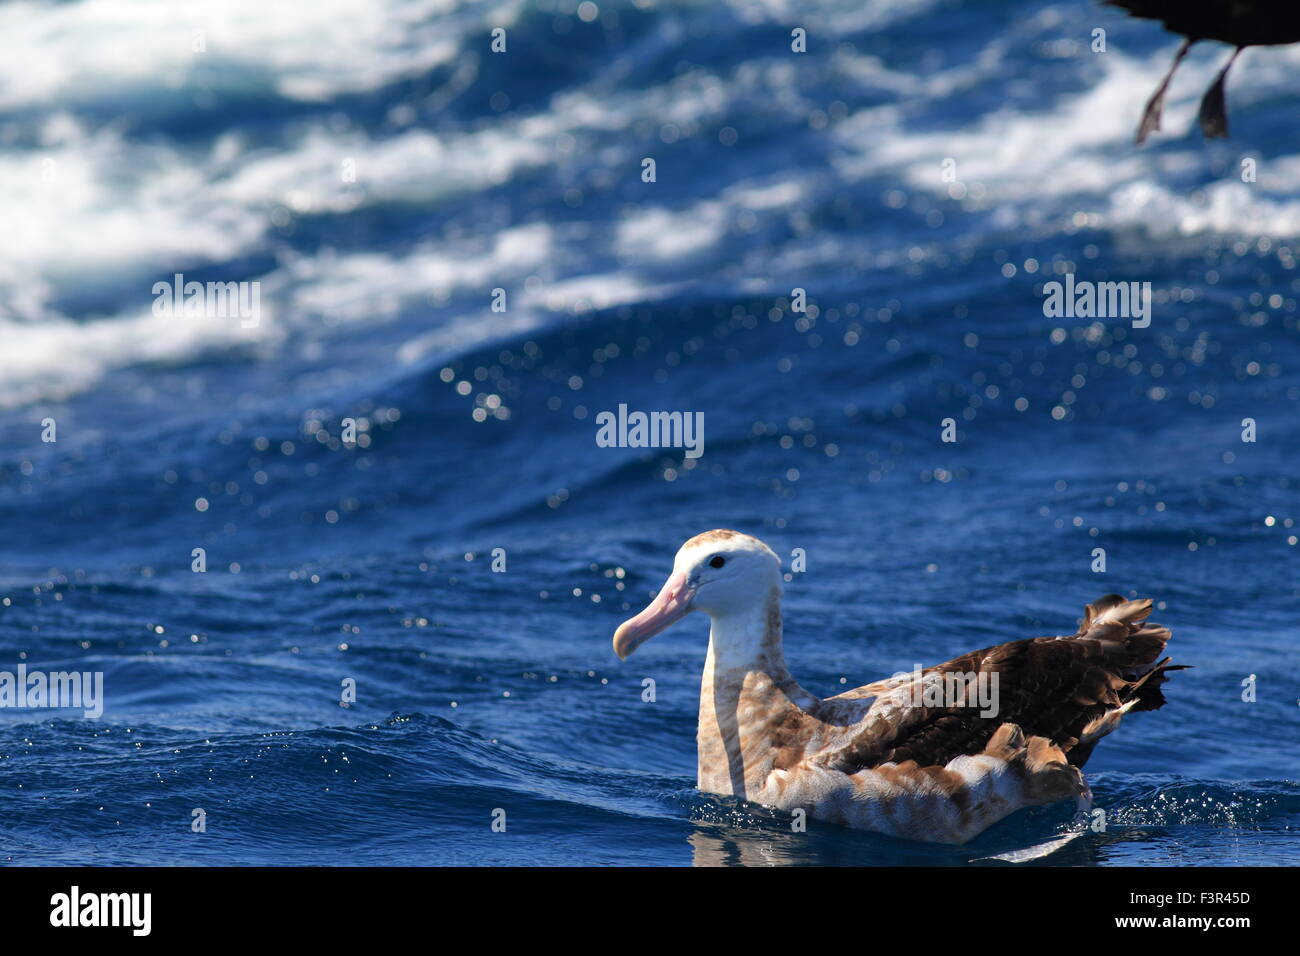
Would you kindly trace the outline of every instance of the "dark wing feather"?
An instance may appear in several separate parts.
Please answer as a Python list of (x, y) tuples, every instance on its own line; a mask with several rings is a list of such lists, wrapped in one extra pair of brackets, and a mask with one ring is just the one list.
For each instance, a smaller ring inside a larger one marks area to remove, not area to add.
[(1171, 666), (1168, 658), (1158, 660), (1171, 634), (1166, 628), (1142, 623), (1151, 610), (1151, 600), (1129, 601), (1112, 594), (1087, 607), (1079, 633), (1066, 639), (1047, 637), (1015, 641), (968, 653), (922, 673), (998, 673), (998, 714), (981, 718), (978, 707), (927, 707), (896, 723), (873, 722), (850, 744), (824, 759), (829, 767), (847, 773), (889, 762), (915, 761), (921, 766), (941, 766), (958, 756), (981, 753), (1000, 725), (1016, 723), (1027, 737), (1045, 737), (1062, 749), (1072, 765), (1082, 766), (1099, 737), (1111, 729), (1125, 704), (1132, 710), (1157, 709), (1166, 702), (1159, 688)]
[(1269, 0), (1102, 0), (1105, 4), (1123, 9), (1136, 17), (1161, 21), (1168, 30), (1196, 39), (1212, 39), (1240, 46), (1285, 44), (1300, 40), (1300, 12), (1293, 3), (1280, 3)]

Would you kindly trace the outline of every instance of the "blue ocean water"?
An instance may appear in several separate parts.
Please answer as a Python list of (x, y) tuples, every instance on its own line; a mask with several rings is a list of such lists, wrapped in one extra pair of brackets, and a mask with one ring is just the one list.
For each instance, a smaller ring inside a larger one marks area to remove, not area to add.
[[(638, 2), (113, 3), (88, 0), (0, 6), (0, 179), (6, 183), (0, 262), (0, 668), (103, 672), (104, 716), (0, 707), (0, 860), (14, 864), (960, 864), (1060, 834), (1068, 806), (1021, 812), (963, 848), (925, 846), (818, 824), (793, 834), (784, 815), (695, 792), (695, 715), (708, 621), (698, 614), (619, 663), (611, 632), (660, 586), (683, 539), (713, 527), (739, 528), (808, 563), (786, 586), (786, 658), (805, 686), (824, 695), (1006, 639), (1072, 632), (1084, 604), (1110, 591), (1155, 598), (1178, 662), (1163, 711), (1130, 716), (1087, 765), (1107, 830), (1079, 838), (1045, 862), (1072, 865), (1278, 865), (1300, 860), (1298, 635), (1300, 154), (1294, 85), (1300, 49), (1248, 51), (1229, 80), (1232, 139), (1206, 144), (1194, 128), (1196, 105), (1227, 49), (1198, 46), (1171, 89), (1163, 134), (1136, 150), (1131, 134), (1178, 41), (1091, 2), (901, 0)], [(1042, 286), (1065, 275), (1153, 284), (1152, 323), (1044, 317)], [(595, 415), (617, 408), (703, 411), (705, 453), (597, 447)], [(154, 315), (153, 283), (185, 279), (261, 283), (260, 321)], [(361, 442), (341, 443), (344, 418), (357, 422)], [(958, 423), (959, 442), (939, 441), (944, 418)], [(792, 29), (807, 31), (807, 53), (790, 52)], [(490, 52), (492, 28), (506, 29), (506, 52)]]

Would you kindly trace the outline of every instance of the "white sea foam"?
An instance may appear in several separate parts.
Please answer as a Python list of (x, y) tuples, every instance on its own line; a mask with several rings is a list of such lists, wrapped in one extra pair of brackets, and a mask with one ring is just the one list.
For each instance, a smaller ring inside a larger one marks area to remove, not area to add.
[[(1114, 48), (1110, 51), (1096, 56), (1083, 47), (1078, 55), (1092, 57), (1102, 70), (1096, 82), (1079, 93), (1066, 94), (1033, 111), (997, 111), (921, 133), (907, 129), (907, 111), (895, 104), (864, 110), (839, 124), (832, 132), (846, 152), (835, 161), (842, 175), (851, 180), (898, 176), (907, 187), (939, 197), (950, 196), (950, 184), (941, 177), (941, 165), (947, 157), (956, 160), (956, 179), (968, 188), (977, 183), (983, 201), (967, 203), (972, 207), (995, 207), (993, 225), (1004, 230), (1025, 227), (1049, 234), (1083, 213), (1093, 227), (1142, 231), (1159, 238), (1210, 232), (1247, 237), (1300, 237), (1300, 200), (1293, 198), (1294, 171), (1300, 168), (1300, 155), (1260, 161), (1257, 183), (1242, 183), (1239, 162), (1246, 151), (1225, 158), (1223, 146), (1205, 143), (1198, 132), (1181, 136), (1194, 127), (1199, 100), (1223, 60), (1221, 49), (1195, 54), (1183, 64), (1167, 99), (1162, 133), (1144, 150), (1131, 145), (1140, 112), (1168, 66), (1173, 51), (1139, 59)], [(1243, 111), (1251, 102), (1290, 91), (1300, 52), (1269, 50), (1235, 70), (1230, 82), (1230, 108)], [(973, 83), (999, 83), (1003, 67), (994, 59), (983, 57), (936, 74), (909, 93), (921, 99), (944, 97), (952, 89)], [(1212, 157), (1225, 166), (1222, 179), (1194, 192), (1169, 183), (1171, 178), (1204, 165)], [(869, 58), (854, 66), (864, 83), (875, 85), (895, 79)]]
[(617, 239), (618, 250), (623, 257), (662, 260), (680, 259), (695, 255), (717, 244), (725, 232), (726, 208), (719, 202), (707, 201), (692, 205), (688, 210), (676, 212), (660, 207), (643, 208), (619, 224)]
[(878, 29), (900, 21), (905, 21), (929, 11), (939, 5), (940, 0), (837, 0), (822, 0), (816, 3), (805, 0), (726, 0), (728, 6), (738, 18), (744, 21), (799, 25), (833, 35), (874, 28)]
[[(485, 8), (451, 0), (391, 0), (366, 7), (347, 0), (313, 0), (309, 3), (280, 3), (261, 0), (90, 0), (58, 5), (23, 0), (0, 5), (0, 36), (5, 37), (5, 56), (0, 59), (0, 108), (47, 107), (53, 104), (129, 101), (135, 109), (147, 108), (148, 100), (200, 81), (214, 92), (245, 92), (265, 88), (294, 99), (319, 100), (343, 93), (373, 90), (400, 79), (417, 76), (455, 57), (461, 30), (483, 27), (489, 11), (494, 25), (511, 26), (523, 4), (509, 0)], [(202, 30), (203, 52), (194, 51), (195, 30)]]
[(234, 350), (268, 359), (277, 356), (294, 330), (305, 333), (322, 322), (327, 326), (357, 321), (380, 322), (406, 309), (420, 309), (464, 290), (506, 286), (512, 297), (509, 313), (491, 313), (484, 305), (411, 342), (398, 353), (408, 363), (427, 351), (465, 348), (544, 323), (556, 309), (571, 312), (635, 299), (637, 286), (629, 279), (597, 277), (551, 285), (524, 281), (544, 267), (554, 252), (550, 226), (536, 224), (503, 230), (480, 247), (459, 242), (428, 242), (403, 255), (378, 252), (339, 255), (326, 251), (314, 256), (292, 258), (262, 278), (262, 315), (258, 327), (243, 329), (240, 320), (154, 315), (150, 308), (79, 323), (47, 311), (41, 321), (0, 321), (0, 409), (42, 400), (59, 400), (91, 387), (113, 370), (141, 363), (178, 363), (208, 353)]
[(405, 364), (417, 364), (431, 356), (440, 357), (455, 354), (509, 336), (514, 336), (548, 327), (557, 315), (579, 314), (594, 309), (605, 309), (627, 303), (654, 301), (672, 291), (671, 286), (650, 286), (624, 271), (599, 275), (590, 275), (550, 284), (538, 282), (532, 289), (526, 288), (507, 312), (497, 313), (485, 308), (460, 316), (435, 329), (407, 341), (397, 350), (397, 358)]
[(275, 343), (281, 336), (274, 323), (274, 313), (264, 305), (260, 325), (245, 330), (238, 319), (159, 317), (150, 311), (83, 322), (51, 317), (39, 323), (0, 321), (0, 408), (10, 408), (38, 401), (57, 401), (91, 387), (114, 369), (145, 363), (173, 363), (221, 350), (259, 350)]
[[(274, 128), (280, 147), (232, 131), (187, 143), (127, 133), (128, 124), (98, 120), (84, 106), (110, 106), (130, 115), (174, 115), (197, 97), (320, 99), (381, 88), (443, 65), (473, 73), (475, 57), (451, 57), (490, 23), (511, 27), (523, 5), (390, 0), (372, 17), (345, 0), (299, 5), (247, 0), (94, 0), (55, 6), (24, 1), (1, 6), (0, 102), (38, 132), (33, 140), (0, 126), (0, 179), (7, 189), (0, 253), (0, 406), (69, 395), (136, 361), (178, 362), (207, 351), (249, 346), (269, 357), (295, 333), (319, 340), (329, 325), (388, 319), (478, 289), (509, 288), (510, 313), (468, 312), (406, 341), (404, 361), (481, 342), (583, 311), (650, 299), (701, 281), (753, 293), (770, 292), (771, 277), (816, 269), (893, 269), (941, 253), (868, 231), (855, 243), (807, 227), (807, 210), (843, 189), (886, 183), (943, 203), (951, 192), (939, 173), (944, 157), (957, 160), (957, 179), (972, 189), (963, 210), (974, 230), (1025, 230), (1048, 238), (1085, 216), (1089, 226), (1157, 235), (1300, 236), (1300, 155), (1260, 158), (1258, 183), (1240, 182), (1238, 144), (1207, 144), (1194, 132), (1196, 105), (1225, 51), (1207, 44), (1190, 55), (1174, 82), (1157, 146), (1137, 150), (1130, 141), (1143, 103), (1166, 69), (1175, 42), (1151, 57), (1125, 51), (1113, 31), (1108, 54), (1089, 54), (1071, 7), (1046, 6), (989, 38), (977, 55), (915, 67), (827, 39), (832, 33), (888, 27), (942, 8), (937, 0), (804, 3), (734, 0), (728, 8), (741, 20), (807, 26), (818, 57), (839, 83), (857, 84), (875, 105), (829, 123), (828, 152), (750, 177), (740, 174), (710, 195), (644, 187), (641, 201), (610, 216), (552, 226), (511, 224), (491, 202), (482, 217), (459, 217), (454, 234), (433, 236), (401, 250), (292, 252), (276, 228), (293, 217), (395, 206), (463, 208), (473, 197), (539, 173), (598, 189), (613, 176), (638, 177), (646, 133), (659, 132), (659, 179), (692, 175), (676, 163), (676, 143), (733, 124), (745, 149), (756, 109), (804, 124), (813, 108), (798, 59), (778, 49), (727, 68), (702, 64), (651, 86), (622, 82), (627, 60), (555, 95), (541, 108), (449, 131), (423, 128), (398, 109), (380, 131), (313, 113)], [(149, 314), (150, 285), (161, 276), (207, 269), (221, 279), (262, 281), (273, 320), (252, 331), (159, 319)], [(1030, 109), (967, 113), (950, 107), (975, 91), (1007, 89), (1007, 61), (1028, 43), (1076, 69), (1076, 91), (1045, 96)], [(1300, 50), (1249, 50), (1228, 84), (1232, 115), (1290, 96)], [(770, 244), (743, 241), (769, 217), (792, 237)], [(1178, 184), (1198, 177), (1209, 157), (1217, 157), (1222, 177), (1195, 191)], [(665, 17), (659, 41), (670, 44), (683, 38), (681, 20)], [(278, 263), (260, 276), (238, 271), (267, 258)], [(205, 30), (206, 54), (191, 51), (194, 28)], [(67, 301), (106, 303), (89, 316)]]
[(480, 289), (485, 307), (491, 287), (506, 288), (508, 296), (553, 255), (552, 229), (541, 223), (502, 231), (481, 248), (461, 243), (427, 243), (402, 256), (378, 252), (336, 256), (328, 254), (296, 262), (285, 271), (293, 288), (289, 294), (290, 312), (300, 316), (322, 316), (329, 324), (381, 318), (413, 306), (442, 301), (459, 289)]

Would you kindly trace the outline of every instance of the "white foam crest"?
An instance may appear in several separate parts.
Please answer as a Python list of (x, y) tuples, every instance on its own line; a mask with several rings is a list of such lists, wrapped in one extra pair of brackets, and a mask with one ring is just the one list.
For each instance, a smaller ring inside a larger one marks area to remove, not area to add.
[(695, 255), (718, 244), (726, 232), (726, 208), (722, 203), (710, 200), (695, 203), (683, 211), (675, 211), (662, 207), (651, 207), (637, 210), (622, 220), (617, 227), (616, 246), (619, 255), (627, 259), (646, 259), (658, 261), (672, 261)]
[[(579, 140), (647, 120), (680, 125), (683, 135), (723, 115), (737, 95), (722, 78), (698, 70), (647, 90), (605, 92), (585, 90), (557, 95), (549, 111), (445, 136), (414, 128), (382, 140), (320, 120), (300, 123), (290, 146), (274, 151), (252, 145), (235, 132), (222, 135), (204, 152), (125, 139), (113, 125), (87, 134), (67, 112), (54, 115), (38, 149), (0, 154), (0, 178), (14, 186), (6, 203), (7, 247), (0, 259), (0, 285), (19, 284), (0, 296), (0, 313), (38, 321), (53, 298), (69, 292), (123, 296), (154, 276), (248, 256), (266, 248), (277, 205), (302, 215), (322, 211), (344, 213), (376, 203), (422, 203), (497, 186), (527, 168), (549, 165), (577, 149)], [(188, 22), (191, 6), (166, 4), (173, 19), (150, 20), (132, 5), (122, 11), (106, 0), (86, 0), (78, 17), (41, 7), (25, 28), (42, 33), (24, 47), (82, 42), (95, 24), (112, 21), (145, 44), (171, 42), (170, 23)], [(625, 240), (648, 257), (670, 259), (719, 240), (722, 223), (711, 219), (673, 239), (645, 235), (656, 219), (653, 211), (641, 233), (630, 223)], [(309, 16), (349, 23), (372, 20), (329, 0)], [(446, 0), (394, 5), (406, 19), (418, 20), (431, 10), (455, 7)], [(223, 15), (241, 24), (262, 6), (236, 0)], [(265, 68), (293, 75), (293, 62), (283, 50), (268, 60)], [(63, 88), (35, 71), (30, 81), (53, 95)], [(478, 14), (507, 24), (518, 9), (510, 7)], [(627, 160), (624, 146), (605, 145), (609, 165)], [(354, 56), (366, 61), (378, 42), (362, 37)], [(77, 57), (50, 55), (55, 71), (74, 68)], [(288, 26), (258, 25), (259, 37), (279, 37)], [(762, 83), (764, 73), (745, 74), (742, 91)], [(79, 74), (59, 80), (80, 88), (89, 78)], [(87, 43), (96, 57), (115, 44)], [(117, 64), (130, 76), (138, 56)], [(335, 59), (327, 46), (318, 55), (333, 68)], [(355, 184), (345, 181), (344, 162), (355, 171)], [(102, 76), (89, 87), (113, 84)], [(190, 57), (188, 45), (173, 56)], [(281, 9), (274, 17), (293, 18)], [(97, 69), (92, 58), (83, 69)]]
[(542, 223), (506, 229), (494, 236), (488, 249), (467, 252), (464, 241), (450, 248), (441, 244), (427, 243), (406, 254), (362, 253), (340, 256), (326, 254), (296, 261), (285, 270), (285, 282), (292, 287), (288, 296), (290, 314), (298, 316), (319, 315), (331, 324), (392, 315), (418, 302), (444, 300), (459, 288), (507, 289), (508, 301), (514, 285), (552, 259), (554, 247), (552, 229)]
[[(941, 175), (944, 159), (955, 159), (957, 181), (968, 188), (975, 184), (981, 196), (971, 209), (995, 201), (997, 225), (1002, 228), (1025, 226), (1048, 230), (1059, 228), (1081, 210), (1089, 215), (1089, 223), (1107, 228), (1139, 228), (1156, 235), (1187, 235), (1201, 232), (1285, 236), (1300, 235), (1300, 203), (1282, 195), (1290, 172), (1300, 169), (1300, 157), (1281, 157), (1261, 166), (1258, 184), (1244, 185), (1232, 167), (1225, 178), (1189, 195), (1165, 184), (1175, 175), (1200, 168), (1214, 146), (1203, 142), (1198, 133), (1177, 149), (1140, 149), (1131, 144), (1140, 113), (1169, 63), (1162, 56), (1137, 61), (1113, 50), (1097, 58), (1105, 67), (1101, 78), (1085, 91), (1063, 97), (1049, 109), (1032, 113), (1007, 110), (986, 114), (964, 127), (917, 133), (905, 129), (905, 111), (894, 104), (862, 111), (835, 127), (832, 134), (851, 152), (834, 160), (845, 178), (900, 177), (909, 188), (945, 198), (953, 191)], [(1166, 137), (1194, 125), (1200, 95), (1209, 84), (1221, 58), (1209, 54), (1184, 64), (1166, 102), (1163, 123)], [(1264, 77), (1232, 77), (1244, 87)], [(1266, 68), (1282, 80), (1276, 64)]]
[(137, 314), (80, 322), (51, 317), (38, 324), (0, 320), (0, 410), (43, 401), (60, 401), (92, 387), (111, 371), (144, 363), (178, 363), (212, 351), (271, 348), (282, 336), (271, 311), (264, 302), (258, 326), (244, 329), (239, 318), (157, 316), (151, 309)]
[[(1273, 200), (1262, 195), (1258, 185), (1229, 180), (1217, 182), (1191, 195), (1151, 182), (1135, 182), (1117, 189), (1110, 198), (1108, 210), (1101, 221), (1112, 228), (1126, 227), (1139, 228), (1156, 237), (1188, 236), (1204, 233), (1212, 233), (1246, 237), (1300, 237), (1300, 199)], [(1300, 157), (1290, 157), (1290, 166), (1300, 165)]]
[(505, 313), (484, 312), (463, 316), (431, 331), (411, 339), (401, 345), (396, 352), (397, 359), (405, 365), (415, 365), (431, 356), (452, 355), (509, 336), (533, 331), (544, 326), (545, 320), (542, 314), (531, 310), (517, 310)]
[[(319, 127), (310, 131), (295, 149), (264, 156), (253, 155), (241, 162), (227, 183), (216, 185), (216, 195), (250, 206), (284, 203), (299, 212), (323, 210), (342, 212), (381, 202), (423, 202), (470, 190), (482, 190), (506, 181), (518, 170), (551, 162), (555, 155), (540, 139), (519, 135), (518, 124), (511, 124), (442, 138), (424, 130), (412, 130), (380, 141), (358, 134), (337, 135)], [(344, 164), (350, 161), (349, 172), (355, 174), (356, 189), (344, 177)]]
[[(1144, 72), (1133, 63), (1116, 56), (1117, 65), (1097, 85), (1066, 100), (1050, 112), (1027, 114), (1006, 110), (985, 115), (973, 127), (910, 134), (899, 127), (903, 116), (896, 108), (875, 109), (853, 116), (835, 130), (841, 141), (857, 150), (860, 162), (845, 161), (846, 168), (854, 174), (874, 174), (900, 166), (910, 186), (946, 195), (949, 185), (940, 176), (942, 160), (955, 158), (958, 182), (978, 181), (991, 188), (1002, 186), (1011, 198), (1032, 194), (1032, 198), (1104, 188), (1114, 167), (1113, 146), (1132, 136), (1135, 121), (1116, 105), (1132, 98), (1131, 90), (1145, 87)], [(1168, 113), (1178, 113), (1182, 104), (1171, 104)], [(1138, 158), (1131, 158), (1130, 169), (1137, 169)], [(882, 131), (882, 122), (894, 127)]]
[(648, 284), (627, 271), (576, 276), (526, 289), (520, 303), (526, 308), (578, 314), (594, 310), (602, 310), (625, 304), (653, 301), (680, 287), (680, 284)]
[[(116, 284), (143, 279), (146, 274), (186, 264), (231, 258), (259, 240), (267, 225), (262, 217), (248, 216), (247, 210), (224, 202), (208, 188), (204, 166), (188, 162), (168, 148), (124, 143), (116, 133), (104, 130), (90, 137), (73, 136), (51, 148), (36, 151), (0, 153), (0, 177), (7, 185), (3, 254), (0, 258), (0, 285), (20, 284), (33, 288), (66, 281), (84, 289), (102, 279)], [(36, 319), (41, 310), (40, 297), (29, 297), (24, 317)]]
[(676, 287), (669, 285), (650, 286), (626, 271), (573, 277), (553, 283), (538, 283), (532, 288), (526, 287), (506, 313), (494, 313), (487, 309), (460, 317), (436, 329), (405, 342), (397, 351), (398, 359), (407, 364), (416, 364), (431, 355), (449, 355), (475, 348), (503, 338), (549, 327), (555, 313), (580, 314), (595, 309), (605, 309), (628, 303), (652, 301), (670, 293)]
[[(60, 292), (138, 291), (142, 301), (154, 276), (245, 256), (265, 246), (275, 208), (283, 205), (297, 214), (325, 211), (341, 212), (383, 202), (425, 202), (502, 182), (524, 166), (549, 162), (552, 157), (539, 140), (515, 137), (510, 128), (486, 129), (443, 140), (418, 129), (379, 141), (356, 134), (335, 138), (322, 129), (311, 129), (292, 149), (281, 152), (251, 151), (236, 135), (221, 136), (206, 155), (187, 155), (168, 147), (126, 142), (111, 128), (88, 135), (73, 126), (39, 150), (0, 153), (0, 180), (9, 184), (5, 213), (6, 229), (0, 240), (0, 314), (35, 322), (47, 313), (49, 301)], [(343, 182), (343, 163), (351, 160), (357, 184)]]
[(786, 176), (746, 179), (730, 185), (715, 199), (697, 201), (682, 209), (676, 210), (661, 206), (641, 207), (625, 215), (616, 225), (615, 247), (619, 255), (628, 261), (676, 262), (689, 256), (697, 256), (720, 245), (726, 237), (731, 223), (754, 218), (755, 214), (779, 212), (797, 207), (812, 192), (807, 176)]
[[(86, 102), (144, 99), (195, 85), (218, 90), (265, 85), (292, 99), (317, 100), (344, 93), (372, 90), (451, 61), (458, 49), (457, 25), (466, 30), (484, 26), (483, 13), (455, 0), (391, 0), (367, 6), (348, 0), (313, 0), (309, 4), (260, 0), (83, 0), (77, 3), (52, 4), (23, 0), (0, 6), (0, 35), (5, 38), (5, 56), (0, 59), (0, 107), (15, 108)], [(491, 8), (492, 25), (511, 26), (523, 4), (508, 0)], [(197, 29), (205, 51), (195, 51)]]
[[(148, 309), (78, 323), (47, 311), (40, 322), (0, 320), (0, 408), (64, 399), (92, 388), (112, 371), (145, 363), (180, 363), (211, 352), (252, 349), (261, 358), (273, 356), (295, 330), (303, 331), (322, 320), (328, 325), (361, 320), (380, 321), (410, 307), (447, 298), (458, 289), (502, 285), (514, 296), (510, 313), (475, 312), (470, 319), (451, 321), (402, 351), (407, 360), (423, 349), (486, 341), (517, 328), (532, 328), (547, 318), (539, 307), (542, 297), (524, 292), (524, 279), (553, 261), (555, 251), (551, 228), (543, 223), (511, 228), (495, 234), (477, 251), (463, 241), (452, 244), (427, 243), (404, 255), (361, 253), (341, 256), (329, 252), (295, 259), (260, 278), (260, 324), (244, 329), (239, 318), (155, 316), (150, 292)], [(630, 280), (621, 286), (611, 280), (557, 285), (565, 297), (574, 299), (574, 308), (601, 307), (621, 295), (636, 296)]]
[(812, 0), (725, 0), (726, 4), (740, 20), (751, 23), (772, 22), (832, 31), (836, 35), (873, 28), (877, 29), (924, 14), (936, 6), (941, 0)]

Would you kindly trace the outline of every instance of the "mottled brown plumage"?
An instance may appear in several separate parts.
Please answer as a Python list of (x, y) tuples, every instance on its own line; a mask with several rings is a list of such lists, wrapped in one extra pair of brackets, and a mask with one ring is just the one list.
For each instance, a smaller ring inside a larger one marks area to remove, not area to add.
[(736, 796), (837, 823), (918, 839), (960, 844), (1017, 809), (1073, 797), (1086, 804), (1091, 796), (1080, 769), (1097, 743), (1129, 711), (1157, 709), (1165, 703), (1160, 687), (1174, 666), (1161, 655), (1171, 632), (1146, 622), (1152, 603), (1108, 595), (1086, 609), (1082, 624), (1074, 635), (1017, 640), (965, 654), (943, 664), (878, 681), (823, 700), (803, 689), (787, 670), (782, 651), (779, 558), (759, 540), (736, 532), (715, 530), (691, 539), (679, 551), (671, 577), (650, 607), (619, 627), (613, 643), (620, 657), (691, 610), (704, 610), (713, 620), (702, 680), (698, 730), (698, 786), (703, 791)]
[[(1151, 600), (1129, 602), (1112, 593), (1085, 609), (1085, 618), (1077, 633), (1069, 638), (1047, 637), (1019, 640), (971, 652), (922, 672), (928, 674), (998, 672), (1001, 691), (1000, 720), (1017, 725), (1029, 737), (1043, 737), (1062, 749), (1073, 766), (1083, 767), (1095, 742), (1086, 740), (1087, 729), (1109, 712), (1128, 704), (1131, 710), (1155, 710), (1165, 702), (1159, 688), (1170, 660), (1155, 661), (1171, 635), (1167, 628), (1141, 624), (1150, 613)], [(900, 735), (866, 735), (832, 759), (831, 767), (849, 773), (887, 761), (914, 761), (921, 765), (941, 765), (957, 756), (981, 752), (998, 728), (967, 707), (922, 708), (924, 715)]]

